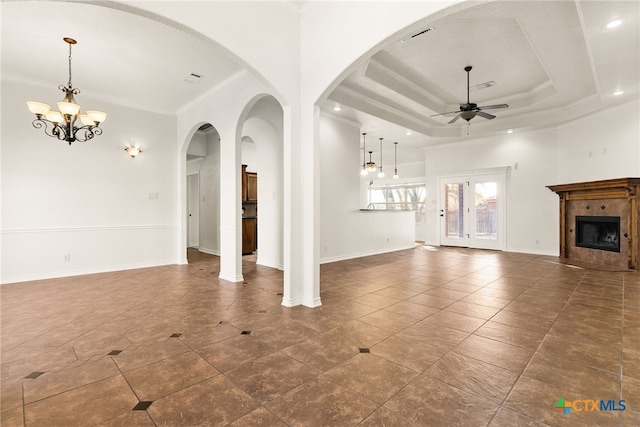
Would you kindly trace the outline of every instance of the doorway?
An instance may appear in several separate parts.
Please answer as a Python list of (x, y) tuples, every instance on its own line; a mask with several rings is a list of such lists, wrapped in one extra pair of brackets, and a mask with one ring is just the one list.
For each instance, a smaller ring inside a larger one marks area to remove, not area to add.
[(506, 169), (500, 172), (465, 174), (441, 177), (439, 186), (440, 196), (440, 240), (442, 246), (456, 246), (483, 249), (506, 250)]
[(199, 218), (200, 205), (199, 172), (187, 175), (187, 234), (188, 238), (187, 243), (187, 247), (192, 248), (199, 248), (199, 238), (200, 232), (199, 227), (200, 223)]

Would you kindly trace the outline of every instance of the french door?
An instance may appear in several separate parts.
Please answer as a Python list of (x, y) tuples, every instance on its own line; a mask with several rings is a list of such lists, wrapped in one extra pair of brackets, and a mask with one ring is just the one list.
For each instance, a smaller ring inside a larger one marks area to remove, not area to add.
[(505, 228), (506, 196), (505, 191), (506, 171), (502, 172), (475, 174), (455, 176), (444, 176), (440, 178), (440, 212), (441, 244), (447, 246), (458, 246), (485, 249), (506, 250)]

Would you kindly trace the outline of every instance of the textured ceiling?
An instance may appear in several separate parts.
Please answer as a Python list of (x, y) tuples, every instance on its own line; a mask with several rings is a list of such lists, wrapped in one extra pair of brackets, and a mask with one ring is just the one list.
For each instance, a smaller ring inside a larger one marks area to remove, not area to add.
[[(416, 28), (415, 33), (426, 32), (413, 38), (394, 42), (376, 54), (344, 80), (330, 95), (322, 107), (323, 111), (362, 123), (367, 139), (380, 137), (399, 141), (407, 161), (411, 154), (407, 148), (458, 141), (468, 136), (477, 137), (505, 132), (509, 129), (522, 130), (555, 126), (611, 106), (639, 98), (640, 62), (640, 32), (639, 27), (640, 1), (497, 1), (482, 3)], [(470, 101), (479, 105), (509, 103), (509, 108), (488, 111), (497, 117), (490, 120), (475, 116), (468, 125), (463, 119), (448, 125), (455, 114), (430, 117), (435, 114), (459, 110), (459, 104), (467, 102), (467, 81), (466, 66), (472, 66), (470, 86), (494, 81), (496, 86), (470, 91)], [(606, 23), (615, 18), (623, 18), (622, 26), (607, 30)], [(623, 95), (613, 96), (616, 89), (625, 90)], [(332, 111), (336, 103), (342, 107), (339, 113)], [(412, 130), (413, 136), (406, 136), (406, 130)]]

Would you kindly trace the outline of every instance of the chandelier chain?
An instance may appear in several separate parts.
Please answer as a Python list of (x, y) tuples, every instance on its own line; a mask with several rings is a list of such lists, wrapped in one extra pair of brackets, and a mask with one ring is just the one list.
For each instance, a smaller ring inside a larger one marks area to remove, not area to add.
[(72, 45), (70, 42), (69, 47), (69, 54), (68, 58), (69, 68), (69, 74), (68, 87), (71, 88), (72, 86)]

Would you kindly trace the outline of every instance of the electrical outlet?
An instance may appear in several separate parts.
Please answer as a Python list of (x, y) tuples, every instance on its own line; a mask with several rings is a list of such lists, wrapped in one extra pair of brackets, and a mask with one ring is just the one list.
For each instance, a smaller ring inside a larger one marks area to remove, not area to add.
[(70, 262), (70, 254), (65, 254), (64, 258), (64, 262)]

